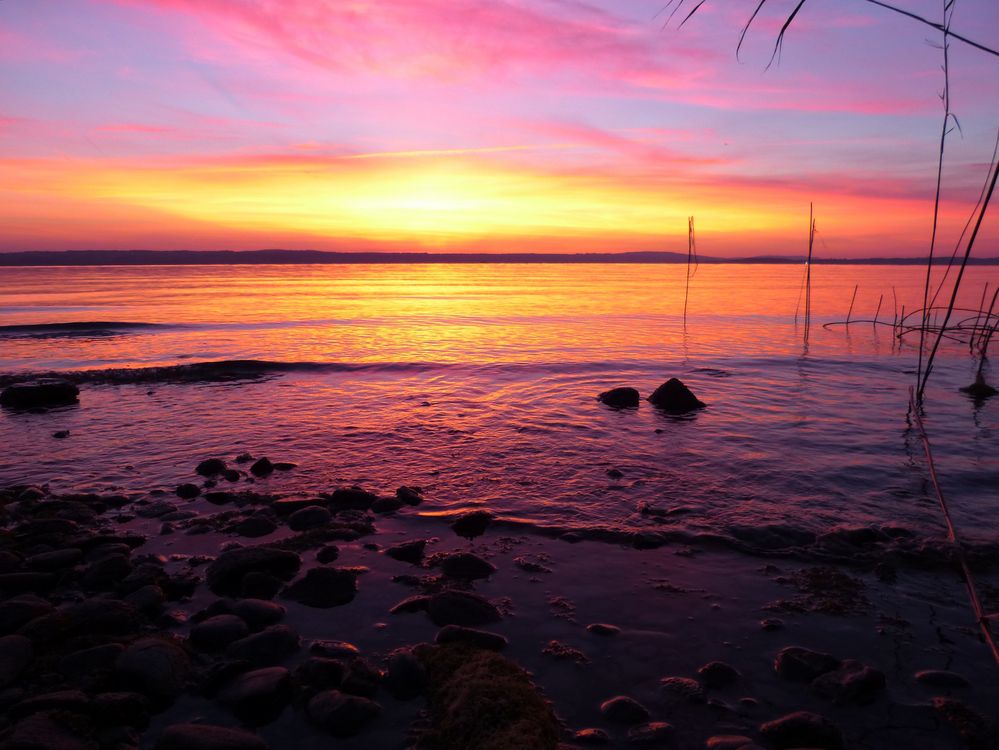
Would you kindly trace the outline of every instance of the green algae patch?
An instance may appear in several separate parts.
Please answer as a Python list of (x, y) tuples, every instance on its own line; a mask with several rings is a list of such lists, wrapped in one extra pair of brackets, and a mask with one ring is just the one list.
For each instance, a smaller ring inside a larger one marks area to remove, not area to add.
[(538, 691), (526, 672), (512, 661), (492, 651), (479, 650), (463, 644), (441, 646), (426, 646), (418, 649), (417, 655), (427, 669), (429, 678), (428, 700), (433, 726), (426, 738), (432, 746), (445, 750), (527, 750), (555, 750), (558, 744), (559, 728), (552, 709)]

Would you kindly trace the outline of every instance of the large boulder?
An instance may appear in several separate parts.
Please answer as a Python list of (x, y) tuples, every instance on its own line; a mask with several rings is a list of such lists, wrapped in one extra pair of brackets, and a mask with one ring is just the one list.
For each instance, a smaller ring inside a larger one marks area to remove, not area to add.
[(78, 403), (79, 388), (74, 384), (66, 380), (50, 378), (46, 378), (17, 383), (9, 386), (0, 393), (0, 406), (17, 409), (43, 408)]
[(648, 401), (665, 412), (673, 414), (681, 414), (705, 407), (705, 403), (701, 402), (681, 381), (675, 378), (671, 378), (660, 386), (648, 397)]

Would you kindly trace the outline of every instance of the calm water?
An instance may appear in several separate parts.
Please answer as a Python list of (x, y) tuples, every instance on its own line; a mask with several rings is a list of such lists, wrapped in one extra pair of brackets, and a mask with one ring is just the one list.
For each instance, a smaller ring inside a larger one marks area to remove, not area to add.
[[(0, 270), (0, 373), (86, 369), (80, 405), (43, 414), (0, 413), (0, 482), (50, 482), (54, 488), (147, 490), (189, 480), (194, 463), (209, 455), (231, 457), (243, 451), (299, 463), (299, 470), (266, 481), (278, 492), (311, 492), (349, 481), (387, 492), (403, 482), (427, 489), (427, 515), (483, 504), (509, 518), (544, 527), (583, 529), (649, 529), (716, 534), (761, 548), (813, 544), (815, 535), (839, 528), (882, 525), (907, 529), (918, 538), (940, 536), (943, 530), (920, 450), (905, 420), (917, 339), (896, 342), (890, 328), (861, 324), (824, 330), (820, 323), (845, 319), (855, 284), (859, 284), (853, 318), (872, 318), (882, 294), (881, 319), (920, 306), (922, 269), (900, 267), (815, 267), (812, 330), (807, 349), (794, 319), (803, 277), (799, 266), (701, 266), (693, 280), (687, 330), (681, 325), (684, 267), (676, 265), (330, 265), (322, 266), (40, 268)], [(963, 345), (944, 350), (929, 393), (926, 418), (946, 490), (963, 533), (980, 542), (999, 540), (993, 521), (999, 509), (999, 398), (978, 407), (956, 389), (972, 381), (976, 363)], [(631, 384), (647, 394), (669, 376), (680, 376), (710, 407), (687, 419), (668, 418), (649, 406), (615, 413), (593, 399), (607, 387)], [(143, 382), (108, 384), (101, 370), (259, 359), (260, 379), (175, 382), (179, 370), (165, 369)], [(985, 282), (999, 283), (999, 269), (973, 268), (963, 303), (976, 308)], [(107, 321), (155, 325), (39, 328), (39, 324)], [(641, 501), (678, 512), (659, 520), (635, 512)], [(69, 440), (51, 438), (60, 428), (72, 431)], [(625, 473), (615, 482), (605, 472), (612, 467)]]

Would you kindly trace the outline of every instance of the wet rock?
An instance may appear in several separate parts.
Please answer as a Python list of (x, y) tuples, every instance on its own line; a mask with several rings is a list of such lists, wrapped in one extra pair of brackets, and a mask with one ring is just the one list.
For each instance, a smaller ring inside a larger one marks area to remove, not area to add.
[(237, 470), (233, 469), (227, 469), (223, 472), (222, 476), (225, 480), (231, 483), (238, 482), (242, 477), (241, 473)]
[(266, 457), (262, 457), (251, 465), (250, 472), (255, 476), (261, 478), (269, 476), (275, 469), (274, 464)]
[(644, 747), (657, 747), (665, 745), (671, 742), (675, 731), (674, 726), (666, 722), (648, 722), (629, 729), (627, 735), (629, 744)]
[(713, 689), (718, 689), (727, 687), (737, 682), (740, 678), (740, 673), (733, 666), (721, 661), (713, 661), (704, 665), (698, 670), (698, 674), (703, 684), (707, 687)]
[(814, 748), (820, 750), (842, 750), (844, 746), (842, 735), (838, 727), (825, 717), (807, 711), (798, 711), (760, 725), (760, 731), (776, 750), (786, 750), (792, 748)]
[(360, 656), (356, 656), (346, 659), (344, 676), (339, 689), (344, 692), (369, 698), (373, 698), (377, 692), (383, 676), (381, 672)]
[(767, 618), (760, 621), (761, 630), (772, 632), (783, 629), (784, 625), (783, 619), (775, 618)]
[(304, 577), (284, 588), (283, 596), (306, 606), (318, 608), (329, 608), (349, 603), (355, 598), (357, 591), (356, 573), (351, 570), (327, 567), (309, 569)]
[(257, 630), (270, 625), (276, 624), (282, 620), (286, 612), (284, 607), (271, 601), (250, 598), (237, 601), (232, 606), (232, 613), (245, 621), (251, 630)]
[(293, 512), (288, 518), (288, 526), (295, 531), (302, 531), (323, 526), (328, 525), (332, 519), (332, 515), (329, 510), (321, 506), (316, 505), (312, 505)]
[(686, 413), (696, 409), (703, 408), (707, 405), (702, 402), (679, 380), (672, 377), (656, 389), (647, 399), (658, 408), (668, 413), (677, 414)]
[(357, 487), (350, 488), (340, 488), (334, 491), (329, 497), (330, 504), (339, 509), (345, 509), (368, 510), (374, 502), (378, 499), (376, 495)]
[(238, 676), (219, 693), (218, 698), (221, 703), (230, 709), (239, 720), (250, 726), (260, 726), (270, 723), (279, 717), (291, 699), (292, 691), (291, 674), (286, 668), (278, 666), (249, 671)]
[(284, 586), (284, 581), (272, 575), (258, 572), (251, 572), (244, 575), (240, 591), (240, 595), (245, 598), (254, 598), (268, 600), (276, 596)]
[(255, 734), (243, 730), (226, 727), (198, 724), (178, 724), (166, 728), (159, 737), (154, 750), (269, 750), (268, 744)]
[(0, 690), (14, 684), (34, 658), (34, 650), (32, 642), (27, 638), (21, 635), (7, 635), (0, 638)]
[(305, 694), (311, 696), (320, 691), (339, 688), (343, 681), (346, 670), (343, 662), (339, 659), (319, 656), (310, 656), (298, 665), (294, 674), (294, 681), (302, 690)]
[(139, 588), (125, 596), (124, 600), (141, 611), (150, 614), (156, 614), (161, 610), (166, 600), (165, 592), (159, 586), (150, 584)]
[(211, 477), (222, 474), (227, 468), (225, 461), (217, 458), (212, 458), (201, 461), (198, 465), (195, 470), (197, 474), (206, 477)]
[(40, 571), (54, 571), (75, 565), (82, 557), (82, 550), (75, 548), (67, 548), (33, 555), (25, 559), (24, 563), (26, 567)]
[(5, 600), (0, 606), (0, 636), (16, 631), (29, 622), (37, 618), (52, 612), (55, 607), (47, 600), (33, 594), (25, 594)]
[(379, 497), (373, 502), (370, 508), (372, 512), (382, 514), (391, 513), (400, 509), (405, 503), (397, 497), (394, 496), (390, 497)]
[(0, 592), (7, 596), (25, 593), (38, 593), (47, 591), (53, 588), (57, 582), (57, 578), (52, 574), (45, 572), (21, 572), (15, 573), (0, 574)]
[(232, 529), (240, 536), (251, 538), (259, 538), (270, 534), (276, 531), (277, 527), (276, 523), (268, 517), (261, 515), (253, 515), (244, 519), (235, 525)]
[(60, 430), (52, 433), (52, 437), (56, 439), (67, 439), (71, 434), (69, 430)]
[(464, 514), (458, 517), (451, 525), (451, 529), (459, 536), (470, 540), (482, 535), (491, 523), (494, 517), (489, 511), (481, 510), (476, 510)]
[(296, 553), (271, 547), (253, 547), (233, 550), (224, 553), (206, 568), (206, 579), (209, 587), (214, 593), (222, 595), (239, 593), (243, 579), (248, 573), (262, 573), (286, 580), (292, 578), (299, 570), (302, 561)]
[(84, 714), (88, 712), (90, 707), (90, 698), (83, 692), (79, 690), (65, 690), (35, 695), (24, 700), (11, 707), (8, 711), (10, 718), (17, 719), (47, 710), (56, 710), (79, 714)]
[(811, 684), (811, 690), (821, 697), (831, 700), (838, 704), (866, 704), (874, 701), (886, 686), (885, 675), (878, 670), (853, 660), (845, 660), (839, 668), (825, 673), (815, 679)]
[(297, 468), (298, 464), (291, 462), (283, 461), (285, 462), (274, 462), (273, 465), (274, 469), (280, 471), (289, 471), (293, 469)]
[(94, 597), (61, 611), (52, 614), (57, 620), (62, 635), (67, 636), (83, 635), (90, 636), (105, 635), (114, 636), (134, 633), (142, 623), (142, 618), (138, 610), (133, 605), (118, 599), (100, 598)]
[(387, 661), (387, 671), (384, 682), (387, 689), (398, 700), (410, 700), (422, 694), (427, 688), (428, 677), (426, 669), (420, 660), (416, 657), (411, 649), (400, 649), (391, 653)]
[(44, 378), (17, 383), (9, 386), (0, 393), (0, 406), (16, 409), (28, 409), (60, 406), (78, 403), (79, 390), (77, 386), (69, 381), (52, 378)]
[(261, 631), (234, 642), (226, 649), (226, 655), (231, 658), (242, 659), (256, 666), (273, 666), (299, 649), (300, 638), (297, 633), (286, 625), (272, 625)]
[(253, 455), (247, 452), (245, 452), (236, 456), (234, 460), (236, 463), (241, 464), (248, 463), (254, 461)]
[(985, 750), (999, 747), (999, 730), (993, 716), (991, 720), (961, 701), (945, 697), (934, 697), (931, 702), (933, 713), (956, 730), (965, 746), (972, 748)]
[(647, 721), (650, 715), (648, 710), (641, 704), (632, 698), (625, 696), (617, 696), (603, 702), (600, 707), (601, 713), (606, 720), (616, 723), (627, 724), (637, 724)]
[(703, 686), (697, 681), (690, 678), (673, 676), (660, 679), (660, 688), (665, 692), (673, 696), (681, 698), (692, 703), (704, 703), (706, 699), (706, 695)]
[(598, 728), (585, 728), (574, 733), (572, 739), (574, 744), (582, 746), (604, 746), (610, 744), (611, 739), (607, 732)]
[(71, 679), (79, 679), (87, 677), (97, 672), (111, 669), (125, 648), (117, 643), (108, 643), (75, 651), (64, 656), (58, 661), (58, 670), (65, 676)]
[(406, 486), (401, 486), (396, 489), (396, 497), (401, 501), (406, 504), (413, 506), (419, 505), (423, 500), (421, 488)]
[(435, 638), (437, 644), (461, 643), (482, 649), (494, 651), (502, 651), (508, 644), (507, 638), (497, 633), (456, 625), (447, 625), (438, 632)]
[(381, 706), (373, 701), (362, 697), (345, 694), (337, 690), (319, 692), (307, 704), (307, 714), (309, 719), (335, 737), (347, 737), (355, 735), (366, 725), (378, 717), (381, 712)]
[(427, 543), (427, 539), (409, 540), (386, 548), (384, 554), (394, 559), (412, 564), (417, 565), (422, 561)]
[(249, 635), (250, 631), (248, 624), (240, 617), (233, 614), (221, 614), (204, 620), (193, 627), (190, 632), (190, 642), (197, 650), (209, 652), (222, 651), (232, 643)]
[(123, 683), (144, 694), (153, 698), (168, 701), (172, 700), (183, 691), (190, 671), (190, 660), (185, 651), (173, 642), (156, 638), (143, 638), (128, 646), (115, 662), (115, 673)]
[(630, 387), (617, 387), (601, 393), (596, 397), (604, 404), (616, 409), (636, 407), (640, 404), (640, 395), (637, 389)]
[(441, 561), (440, 566), (444, 574), (453, 578), (468, 580), (474, 580), (488, 577), (497, 571), (496, 567), (491, 563), (472, 553), (453, 553), (448, 555)]
[(969, 395), (976, 401), (983, 401), (996, 395), (999, 391), (985, 382), (983, 375), (979, 372), (976, 376), (975, 382), (968, 386), (960, 388), (959, 390)]
[(43, 712), (31, 715), (17, 722), (4, 744), (5, 750), (97, 750), (98, 743), (84, 736), (66, 720), (71, 717), (60, 716), (55, 712)]
[(945, 670), (924, 670), (917, 672), (914, 676), (915, 680), (920, 683), (931, 687), (940, 688), (961, 688), (966, 687), (970, 684), (964, 677), (957, 673)]
[(613, 480), (617, 480), (624, 477), (624, 473), (616, 468), (608, 468), (605, 473), (608, 477)]
[(457, 625), (473, 627), (497, 621), (501, 619), (500, 611), (488, 600), (478, 595), (462, 591), (446, 590), (431, 597), (427, 605), (427, 610), (432, 621), (438, 626)]
[(621, 632), (619, 627), (610, 624), (602, 623), (593, 623), (587, 626), (587, 631), (593, 634), (603, 636), (611, 636), (619, 634)]
[(756, 747), (751, 738), (740, 735), (717, 735), (709, 738), (706, 743), (707, 750), (754, 750)]
[(801, 647), (791, 646), (783, 649), (778, 653), (774, 663), (774, 669), (777, 675), (787, 680), (799, 682), (810, 682), (821, 675), (834, 670), (840, 666), (841, 662), (835, 657), (825, 653), (814, 651)]
[(317, 561), (322, 564), (328, 564), (337, 560), (339, 556), (339, 547), (332, 544), (324, 546), (317, 551), (316, 556)]
[(113, 589), (117, 583), (127, 577), (132, 572), (132, 565), (127, 555), (111, 555), (90, 564), (80, 577), (80, 583), (86, 589), (91, 590), (104, 591)]

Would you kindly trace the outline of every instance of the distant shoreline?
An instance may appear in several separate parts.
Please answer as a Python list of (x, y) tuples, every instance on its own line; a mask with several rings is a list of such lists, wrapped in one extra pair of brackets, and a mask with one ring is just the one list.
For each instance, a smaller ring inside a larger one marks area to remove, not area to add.
[[(462, 264), (477, 263), (510, 264), (524, 263), (595, 264), (630, 264), (641, 263), (680, 264), (688, 262), (686, 254), (670, 252), (573, 253), (495, 253), (357, 252), (334, 252), (307, 250), (285, 250), (270, 249), (251, 251), (161, 251), (139, 250), (113, 251), (32, 251), (0, 253), (0, 267), (101, 266), (126, 265), (293, 265), (316, 264)], [(814, 258), (812, 263), (824, 265), (887, 265), (900, 266), (925, 265), (925, 258), (913, 257), (890, 258), (882, 257), (862, 258)], [(729, 258), (701, 256), (697, 262), (704, 264), (799, 264), (804, 262), (804, 257), (788, 256), (756, 256)], [(970, 265), (999, 265), (999, 257), (970, 258)], [(944, 265), (948, 257), (935, 258), (935, 264)]]

